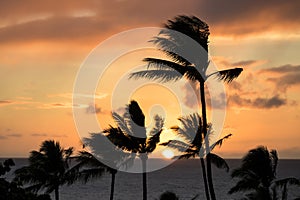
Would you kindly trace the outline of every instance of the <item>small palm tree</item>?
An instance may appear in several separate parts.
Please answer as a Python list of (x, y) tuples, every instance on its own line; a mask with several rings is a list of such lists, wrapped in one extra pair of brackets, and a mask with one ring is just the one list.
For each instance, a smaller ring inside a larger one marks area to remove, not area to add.
[[(77, 178), (82, 180), (86, 183), (91, 180), (100, 178), (105, 172), (111, 173), (111, 187), (110, 200), (113, 200), (114, 196), (115, 176), (118, 171), (119, 167), (124, 166), (129, 167), (133, 161), (131, 154), (126, 153), (114, 147), (105, 136), (101, 133), (91, 133), (89, 138), (84, 138), (84, 142), (85, 146), (91, 150), (91, 153), (87, 151), (80, 151), (78, 156), (76, 158), (77, 164), (72, 168), (79, 173)], [(106, 130), (109, 131), (109, 129)]]
[(278, 189), (282, 188), (281, 195), (281, 199), (286, 200), (287, 198), (287, 185), (289, 184), (300, 185), (300, 181), (294, 177), (277, 180), (276, 177), (276, 172), (278, 161), (278, 156), (276, 150), (272, 150), (269, 152), (267, 148), (262, 146), (256, 148), (249, 151), (247, 155), (243, 158), (241, 167), (234, 170), (231, 175), (234, 178), (241, 178), (234, 187), (232, 187), (228, 193), (230, 194), (242, 191), (253, 191), (253, 192), (246, 194), (246, 199), (265, 200), (278, 200)]
[(59, 143), (52, 140), (45, 140), (41, 145), (39, 151), (34, 151), (30, 152), (29, 161), (29, 165), (16, 170), (15, 173), (16, 177), (15, 178), (16, 181), (20, 181), (21, 183), (30, 184), (28, 188), (29, 190), (38, 191), (41, 189), (46, 189), (46, 193), (55, 192), (55, 199), (59, 200), (59, 186), (66, 184), (72, 184), (75, 180), (75, 176), (70, 170), (70, 159), (73, 152), (73, 148), (71, 147), (67, 149), (62, 148)]
[[(152, 58), (146, 58), (143, 60), (149, 64), (147, 70), (138, 71), (131, 74), (129, 78), (146, 78), (161, 81), (161, 82), (176, 81), (184, 77), (194, 82), (198, 82), (200, 86), (201, 110), (203, 119), (204, 134), (205, 138), (207, 134), (207, 128), (205, 90), (205, 81), (211, 76), (216, 75), (219, 79), (228, 83), (239, 76), (243, 69), (242, 68), (238, 68), (223, 70), (207, 74), (207, 70), (209, 65), (208, 52), (208, 48), (209, 26), (204, 22), (194, 16), (186, 16), (182, 15), (177, 17), (173, 20), (170, 20), (164, 25), (165, 29), (160, 32), (158, 37), (156, 37), (150, 41), (157, 45), (159, 49), (168, 59)], [(207, 175), (210, 193), (212, 200), (216, 200), (212, 179), (210, 156), (207, 156)], [(199, 44), (203, 49), (190, 48), (194, 45), (187, 39), (187, 36)], [(180, 32), (186, 36), (184, 37), (176, 32)], [(210, 145), (205, 143), (207, 150)], [(209, 199), (209, 194), (206, 194), (207, 199)]]
[(142, 163), (143, 181), (143, 200), (147, 200), (147, 178), (146, 171), (148, 155), (154, 151), (157, 145), (160, 141), (160, 135), (163, 129), (164, 121), (160, 116), (156, 115), (154, 118), (155, 124), (151, 131), (147, 135), (145, 124), (145, 115), (136, 101), (131, 101), (129, 105), (126, 106), (126, 110), (123, 117), (113, 111), (113, 117), (115, 121), (119, 128), (114, 128), (112, 127), (104, 131), (104, 133), (110, 140), (115, 146), (123, 150), (123, 151), (131, 153), (133, 156), (137, 156), (141, 159)]
[[(205, 170), (205, 166), (203, 158), (203, 150), (204, 136), (203, 123), (199, 115), (195, 113), (184, 117), (180, 117), (178, 120), (182, 123), (182, 127), (176, 126), (170, 128), (179, 136), (184, 140), (170, 140), (167, 142), (160, 144), (178, 150), (182, 154), (174, 158), (185, 159), (199, 157), (201, 162), (203, 177), (206, 178)], [(207, 154), (213, 163), (219, 168), (224, 168), (228, 173), (229, 167), (225, 160), (214, 153)], [(230, 134), (220, 139), (209, 148), (214, 150), (214, 147), (218, 145), (221, 146), (224, 140), (229, 138), (232, 135)], [(208, 193), (208, 189), (209, 188), (205, 187), (205, 192)], [(213, 131), (208, 131), (211, 133)], [(211, 125), (208, 127), (211, 128)]]

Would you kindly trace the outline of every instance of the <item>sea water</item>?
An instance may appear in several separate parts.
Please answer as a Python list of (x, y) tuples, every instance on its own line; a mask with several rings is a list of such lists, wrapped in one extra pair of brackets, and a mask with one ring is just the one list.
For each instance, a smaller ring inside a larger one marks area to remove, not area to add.
[[(204, 187), (199, 159), (193, 160), (179, 160), (164, 168), (147, 174), (148, 194), (148, 199), (153, 200), (158, 199), (160, 194), (166, 191), (171, 191), (177, 194), (181, 200), (189, 200), (198, 195), (198, 200), (205, 199)], [(69, 186), (65, 185), (60, 188), (60, 200), (108, 200), (110, 195), (110, 188), (111, 178), (110, 174), (105, 174), (99, 179), (86, 183), (78, 182)], [(118, 172), (116, 175), (114, 198), (116, 200), (138, 200), (142, 199), (142, 174), (136, 173), (132, 173)], [(227, 194), (229, 190), (237, 181), (237, 179), (231, 179), (230, 174), (231, 170), (240, 166), (242, 160), (234, 159), (226, 160), (230, 167), (230, 172), (227, 173), (225, 170), (213, 167), (213, 180), (217, 199), (224, 200), (240, 199), (244, 195), (240, 193), (232, 195)], [(277, 170), (277, 178), (293, 177), (300, 178), (300, 160), (279, 160), (279, 164)], [(293, 186), (289, 186), (288, 199), (293, 199), (300, 196), (300, 187)], [(11, 179), (12, 175), (11, 173), (16, 169), (27, 164), (27, 159), (14, 159), (16, 165), (6, 179)], [(164, 162), (158, 159), (154, 162)], [(52, 199), (54, 199), (53, 193), (51, 195)], [(0, 162), (4, 161), (0, 158)]]

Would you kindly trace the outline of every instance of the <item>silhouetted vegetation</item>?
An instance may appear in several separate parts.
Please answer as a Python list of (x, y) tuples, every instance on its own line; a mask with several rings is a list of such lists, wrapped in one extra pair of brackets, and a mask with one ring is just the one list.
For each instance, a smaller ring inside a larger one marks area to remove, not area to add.
[[(191, 81), (196, 82), (200, 84), (200, 94), (202, 109), (201, 108), (203, 123), (204, 137), (207, 137), (207, 122), (205, 96), (205, 82), (210, 76), (215, 75), (220, 79), (228, 83), (239, 76), (243, 69), (242, 68), (238, 68), (223, 70), (209, 74), (206, 74), (209, 65), (208, 52), (208, 48), (209, 26), (204, 22), (194, 16), (189, 16), (181, 15), (174, 18), (174, 20), (170, 20), (164, 25), (165, 29), (160, 32), (158, 36), (154, 38), (151, 42), (157, 45), (159, 50), (167, 57), (167, 59), (153, 58), (145, 58), (144, 61), (148, 63), (148, 68), (139, 72), (135, 72), (130, 75), (130, 78), (144, 78), (156, 80), (163, 82), (172, 81), (176, 81), (184, 77)], [(211, 160), (211, 156), (207, 156), (207, 183), (206, 180), (206, 174), (203, 174), (207, 200), (211, 199), (216, 200), (212, 179)], [(204, 49), (192, 48), (193, 46), (189, 41), (190, 37)], [(208, 140), (204, 142), (207, 150), (210, 145)], [(202, 162), (202, 168), (205, 168), (203, 159)], [(184, 34), (184, 36), (177, 33), (179, 32)], [(209, 188), (210, 194), (207, 191)]]
[(16, 170), (14, 175), (16, 175), (15, 180), (23, 184), (30, 184), (27, 188), (28, 190), (36, 192), (44, 189), (47, 194), (55, 191), (55, 199), (59, 200), (59, 186), (67, 184), (72, 184), (76, 179), (76, 175), (70, 169), (70, 159), (73, 152), (73, 147), (66, 149), (62, 148), (59, 143), (52, 140), (45, 140), (41, 145), (39, 151), (31, 151), (29, 158), (29, 165)]
[(136, 101), (131, 101), (126, 107), (125, 113), (121, 116), (114, 112), (113, 117), (115, 121), (118, 126), (117, 128), (111, 127), (103, 132), (110, 140), (115, 146), (125, 151), (125, 152), (129, 152), (133, 155), (137, 155), (141, 159), (142, 163), (143, 185), (143, 200), (147, 200), (147, 174), (146, 163), (148, 158), (148, 154), (152, 153), (155, 149), (157, 145), (160, 141), (160, 135), (162, 131), (164, 123), (164, 119), (157, 115), (154, 116), (155, 125), (147, 135), (145, 124), (145, 115)]
[(244, 191), (251, 191), (245, 195), (245, 199), (254, 200), (278, 200), (280, 195), (282, 200), (287, 200), (287, 188), (288, 184), (300, 185), (300, 181), (296, 178), (292, 177), (281, 179), (276, 179), (276, 173), (278, 161), (278, 156), (276, 150), (271, 150), (270, 153), (266, 147), (260, 146), (260, 147), (250, 150), (247, 155), (243, 158), (241, 167), (234, 170), (231, 175), (234, 178), (238, 178), (240, 179), (234, 187), (230, 189), (229, 194)]
[(51, 200), (50, 196), (45, 194), (46, 195), (38, 195), (24, 189), (23, 189), (21, 184), (17, 182), (14, 181), (10, 182), (5, 179), (7, 178), (1, 177), (11, 171), (11, 167), (15, 166), (15, 162), (11, 159), (7, 159), (2, 163), (0, 163), (0, 200)]
[[(77, 164), (73, 168), (77, 169), (78, 173), (78, 179), (83, 180), (85, 183), (91, 180), (100, 178), (105, 172), (111, 173), (111, 187), (110, 200), (113, 200), (114, 196), (115, 178), (119, 168), (123, 166), (128, 167), (132, 165), (134, 160), (131, 154), (123, 152), (122, 150), (118, 149), (112, 144), (110, 142), (107, 138), (103, 133), (91, 133), (89, 138), (84, 138), (84, 143), (86, 147), (90, 148), (91, 153), (87, 151), (83, 151), (79, 152), (79, 154), (76, 158)], [(106, 129), (106, 133), (107, 132), (113, 131), (113, 127), (109, 129)]]

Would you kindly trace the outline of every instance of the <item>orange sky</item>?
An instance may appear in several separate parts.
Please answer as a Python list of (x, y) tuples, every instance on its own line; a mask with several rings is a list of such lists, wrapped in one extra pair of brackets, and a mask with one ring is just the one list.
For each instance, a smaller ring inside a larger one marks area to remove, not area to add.
[[(93, 48), (112, 35), (132, 28), (159, 27), (167, 20), (179, 14), (195, 15), (209, 24), (211, 33), (209, 50), (213, 60), (220, 69), (243, 66), (244, 70), (240, 77), (230, 84), (226, 84), (227, 100), (227, 111), (223, 134), (232, 133), (233, 137), (225, 143), (221, 149), (215, 151), (225, 157), (241, 157), (248, 150), (258, 145), (263, 145), (277, 149), (281, 158), (300, 158), (299, 106), (300, 98), (300, 59), (299, 55), (300, 43), (300, 15), (298, 11), (300, 4), (298, 0), (265, 2), (261, 1), (240, 1), (230, 0), (226, 1), (190, 0), (183, 4), (181, 0), (169, 1), (145, 1), (133, 0), (91, 1), (61, 1), (57, 3), (50, 1), (28, 1), (24, 2), (12, 1), (1, 1), (0, 6), (0, 90), (0, 157), (14, 157), (27, 156), (30, 150), (37, 149), (44, 139), (54, 139), (59, 141), (65, 146), (75, 146), (78, 151), (80, 147), (80, 140), (72, 117), (72, 94), (74, 81), (81, 65)], [(133, 96), (141, 105), (147, 116), (147, 123), (150, 123), (150, 107), (155, 104), (165, 105), (167, 126), (175, 125), (177, 116), (175, 97), (162, 87), (149, 86), (137, 91)], [(110, 104), (114, 83), (110, 78), (118, 79), (122, 71), (113, 66), (108, 74), (97, 87), (96, 111), (101, 124), (111, 123), (110, 116), (111, 109)], [(143, 55), (152, 55), (156, 53), (143, 50), (118, 59), (114, 65), (132, 63), (136, 66), (142, 63)], [(186, 98), (183, 103), (195, 110), (195, 105)], [(184, 87), (179, 87), (178, 91), (185, 95)], [(119, 48), (120, 44), (116, 44), (111, 48)], [(143, 89), (150, 95), (146, 97)], [(162, 137), (167, 140), (168, 135)]]

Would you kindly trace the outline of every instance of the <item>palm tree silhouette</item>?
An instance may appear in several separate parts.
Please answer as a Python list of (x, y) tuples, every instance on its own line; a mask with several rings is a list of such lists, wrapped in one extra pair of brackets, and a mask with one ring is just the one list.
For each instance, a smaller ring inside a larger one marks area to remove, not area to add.
[[(178, 150), (182, 154), (174, 158), (187, 159), (191, 158), (200, 157), (201, 165), (202, 169), (203, 177), (206, 178), (204, 161), (202, 158), (203, 150), (204, 136), (203, 123), (200, 116), (196, 113), (190, 115), (178, 118), (182, 125), (181, 127), (177, 126), (170, 127), (183, 140), (170, 140), (167, 142), (160, 144)], [(229, 167), (225, 160), (214, 153), (210, 153), (209, 156), (213, 164), (214, 164), (219, 168), (224, 168), (228, 173)], [(232, 134), (229, 134), (224, 137), (220, 139), (211, 146), (210, 149), (214, 149), (216, 145), (221, 146), (224, 140), (229, 138)], [(205, 188), (207, 193), (209, 188)], [(208, 128), (211, 129), (211, 125), (209, 125)], [(210, 130), (210, 135), (213, 132)]]
[(155, 149), (157, 145), (160, 141), (160, 135), (162, 131), (164, 123), (164, 119), (157, 115), (154, 116), (154, 126), (147, 135), (145, 124), (145, 115), (136, 101), (132, 100), (126, 107), (125, 113), (121, 116), (115, 112), (113, 112), (113, 117), (115, 121), (119, 128), (114, 128), (112, 127), (104, 131), (104, 133), (116, 147), (120, 148), (126, 152), (130, 152), (134, 156), (138, 156), (141, 160), (142, 164), (143, 182), (143, 200), (147, 200), (147, 173), (146, 175), (147, 168), (147, 164), (148, 154), (152, 153)]
[[(133, 159), (131, 155), (120, 150), (116, 148), (110, 142), (102, 133), (90, 133), (90, 138), (84, 138), (84, 142), (85, 146), (91, 150), (91, 153), (87, 151), (80, 151), (78, 156), (76, 158), (77, 163), (74, 167), (75, 170), (78, 171), (78, 178), (84, 181), (85, 183), (93, 179), (97, 179), (101, 177), (105, 172), (111, 173), (111, 185), (110, 200), (113, 200), (114, 196), (115, 181), (115, 177), (118, 171), (119, 167), (124, 166), (128, 167), (133, 163)], [(110, 128), (105, 131), (111, 131), (115, 128)]]
[(71, 173), (69, 165), (71, 156), (73, 153), (73, 148), (71, 147), (67, 149), (62, 148), (59, 142), (55, 142), (54, 140), (45, 140), (41, 145), (39, 151), (31, 151), (29, 159), (29, 165), (16, 170), (14, 175), (16, 175), (15, 180), (22, 182), (20, 183), (31, 184), (28, 188), (29, 190), (38, 191), (41, 189), (46, 189), (46, 193), (55, 192), (55, 199), (59, 200), (59, 186), (66, 184), (72, 184), (76, 179), (75, 174)]
[(281, 179), (276, 179), (276, 172), (278, 161), (278, 156), (276, 150), (272, 150), (269, 152), (267, 148), (262, 146), (256, 148), (249, 151), (243, 159), (241, 167), (234, 170), (231, 175), (233, 177), (241, 178), (234, 187), (232, 187), (228, 193), (230, 194), (242, 191), (253, 191), (253, 192), (246, 194), (246, 199), (254, 200), (275, 200), (279, 199), (278, 194), (278, 189), (282, 188), (281, 195), (281, 200), (287, 200), (287, 185), (289, 184), (300, 185), (300, 181), (293, 177)]
[[(156, 37), (150, 41), (158, 46), (160, 51), (167, 57), (167, 59), (153, 58), (145, 58), (144, 61), (148, 63), (148, 69), (132, 73), (129, 78), (146, 78), (161, 81), (161, 82), (176, 81), (184, 77), (192, 81), (200, 83), (200, 93), (203, 123), (204, 137), (207, 135), (207, 127), (205, 93), (205, 81), (211, 76), (216, 75), (219, 79), (228, 83), (239, 76), (243, 69), (239, 68), (229, 69), (215, 72), (210, 74), (206, 74), (209, 65), (208, 52), (208, 46), (209, 26), (204, 22), (194, 16), (179, 15), (174, 20), (170, 20), (163, 26), (167, 29), (164, 29), (160, 32), (158, 37)], [(210, 156), (207, 156), (207, 176), (210, 193), (212, 200), (216, 200), (212, 179)], [(191, 43), (185, 38), (176, 32), (179, 32), (191, 38), (199, 44), (203, 48), (203, 52), (193, 52), (191, 48)], [(208, 200), (209, 198), (209, 193), (205, 193)], [(189, 58), (187, 59), (181, 55), (187, 56)], [(205, 145), (209, 148), (209, 143)]]

